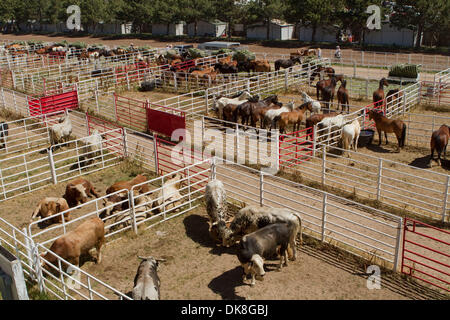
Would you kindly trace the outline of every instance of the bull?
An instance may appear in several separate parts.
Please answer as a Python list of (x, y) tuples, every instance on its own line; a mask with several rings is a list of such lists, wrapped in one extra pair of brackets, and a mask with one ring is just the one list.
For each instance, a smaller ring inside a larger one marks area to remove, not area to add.
[(138, 268), (136, 275), (134, 279), (134, 286), (132, 292), (132, 298), (135, 300), (160, 300), (160, 285), (161, 283), (157, 273), (160, 261), (161, 262), (167, 261), (163, 259), (157, 259), (153, 257), (137, 257), (142, 260)]
[(283, 265), (283, 259), (286, 266), (288, 265), (287, 253), (288, 245), (294, 242), (295, 234), (295, 224), (289, 223), (277, 223), (268, 225), (254, 232), (243, 237), (239, 244), (237, 255), (243, 269), (243, 281), (244, 283), (249, 273), (251, 276), (251, 286), (255, 286), (255, 278), (262, 281), (265, 275), (264, 264), (264, 259), (270, 259), (277, 255), (277, 251), (279, 247), (280, 260), (279, 269), (280, 271)]

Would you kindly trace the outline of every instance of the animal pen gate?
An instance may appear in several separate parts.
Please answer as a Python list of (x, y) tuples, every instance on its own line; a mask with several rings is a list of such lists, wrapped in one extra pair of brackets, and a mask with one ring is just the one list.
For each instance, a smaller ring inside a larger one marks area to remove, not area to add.
[(405, 218), (403, 228), (403, 243), (401, 271), (403, 273), (444, 290), (450, 293), (450, 232), (447, 230), (440, 229), (413, 219)]
[(314, 132), (316, 127), (310, 127), (294, 132), (280, 135), (279, 142), (279, 165), (285, 167), (290, 167), (297, 164), (301, 164), (302, 162), (310, 160), (315, 154), (316, 142)]
[(44, 114), (52, 113), (60, 111), (69, 109), (73, 110), (79, 107), (77, 90), (73, 90), (73, 91), (41, 97), (42, 98), (33, 99), (28, 96), (28, 107), (30, 116), (38, 116)]

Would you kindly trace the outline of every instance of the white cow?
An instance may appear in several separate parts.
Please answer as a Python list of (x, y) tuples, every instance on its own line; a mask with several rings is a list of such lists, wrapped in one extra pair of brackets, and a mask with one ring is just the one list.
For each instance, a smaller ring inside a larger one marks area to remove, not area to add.
[(153, 207), (157, 212), (161, 212), (163, 210), (167, 210), (175, 207), (181, 203), (182, 197), (179, 191), (182, 182), (181, 180), (182, 176), (180, 173), (176, 173), (172, 178), (165, 182), (163, 187), (158, 191), (155, 201), (153, 203)]
[(50, 138), (50, 143), (53, 145), (69, 141), (71, 133), (72, 133), (72, 126), (71, 121), (68, 115), (65, 115), (58, 120), (58, 123), (49, 128)]
[(93, 133), (90, 135), (81, 139), (84, 145), (81, 149), (80, 164), (82, 166), (89, 165), (94, 162), (94, 158), (98, 156), (101, 150), (102, 146), (102, 136), (97, 129), (94, 129)]
[(161, 282), (157, 274), (159, 263), (167, 260), (163, 259), (157, 259), (153, 257), (137, 257), (142, 260), (138, 268), (134, 281), (134, 286), (132, 292), (132, 298), (135, 300), (160, 300), (160, 286)]

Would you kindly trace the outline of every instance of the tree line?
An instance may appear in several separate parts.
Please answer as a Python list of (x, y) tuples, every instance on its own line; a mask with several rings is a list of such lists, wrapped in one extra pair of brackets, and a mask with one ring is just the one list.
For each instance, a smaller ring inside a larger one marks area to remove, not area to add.
[(403, 0), (391, 1), (369, 0), (1, 0), (0, 5), (0, 23), (9, 23), (14, 31), (21, 31), (19, 26), (34, 21), (40, 24), (52, 24), (66, 21), (68, 17), (66, 10), (69, 5), (78, 5), (81, 10), (81, 21), (83, 25), (94, 26), (101, 22), (133, 22), (133, 32), (142, 33), (151, 32), (151, 23), (158, 23), (167, 24), (178, 21), (184, 21), (188, 23), (195, 23), (201, 20), (208, 20), (217, 19), (229, 23), (230, 30), (236, 24), (249, 25), (258, 22), (264, 22), (268, 27), (270, 19), (279, 19), (292, 23), (311, 27), (313, 31), (311, 40), (315, 41), (315, 33), (318, 27), (332, 25), (345, 30), (349, 28), (358, 40), (363, 38), (366, 21), (369, 16), (366, 12), (367, 7), (372, 4), (378, 4), (382, 10), (382, 21), (388, 16), (390, 21), (394, 26), (408, 28), (419, 32), (428, 31), (440, 34), (450, 32), (450, 0)]

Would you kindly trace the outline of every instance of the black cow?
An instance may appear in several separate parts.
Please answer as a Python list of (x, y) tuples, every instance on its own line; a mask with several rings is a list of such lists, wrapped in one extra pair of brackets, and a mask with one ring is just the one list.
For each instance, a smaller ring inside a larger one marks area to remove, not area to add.
[(240, 242), (239, 245), (237, 256), (243, 268), (243, 283), (250, 272), (252, 279), (251, 286), (255, 285), (255, 275), (258, 280), (262, 280), (265, 274), (264, 267), (264, 259), (269, 259), (277, 255), (277, 248), (280, 247), (280, 264), (279, 269), (282, 269), (283, 260), (283, 256), (287, 267), (287, 248), (290, 243), (294, 243), (295, 237), (295, 226), (291, 223), (274, 223), (266, 226), (254, 232), (244, 236)]
[(4, 148), (6, 144), (6, 140), (8, 135), (8, 124), (4, 122), (0, 122), (0, 138), (1, 148)]

